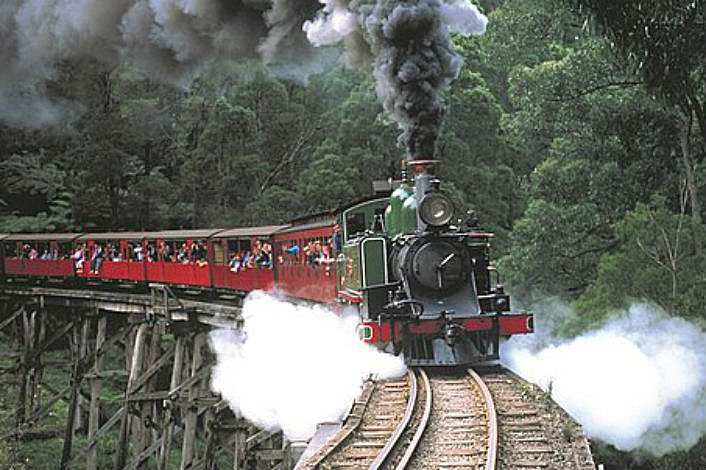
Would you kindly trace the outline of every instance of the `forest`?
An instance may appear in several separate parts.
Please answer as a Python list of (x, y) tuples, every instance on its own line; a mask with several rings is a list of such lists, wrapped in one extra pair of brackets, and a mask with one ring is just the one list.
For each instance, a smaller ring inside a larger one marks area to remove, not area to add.
[[(549, 297), (570, 303), (572, 312), (556, 327), (559, 335), (572, 336), (590, 328), (637, 299), (651, 303), (706, 328), (706, 229), (704, 225), (706, 185), (706, 10), (704, 3), (669, 0), (615, 2), (608, 0), (486, 0), (479, 2), (490, 21), (485, 35), (454, 40), (465, 65), (445, 96), (447, 115), (435, 158), (441, 160), (441, 177), (460, 214), (473, 209), (485, 229), (498, 234), (493, 251), (508, 289), (524, 306)], [(399, 129), (379, 104), (372, 75), (367, 67), (354, 70), (338, 65), (293, 81), (253, 59), (213, 62), (187, 90), (151, 81), (140, 67), (126, 62), (111, 69), (90, 60), (63, 60), (48, 85), (48, 94), (68, 110), (63, 118), (46, 126), (0, 120), (0, 232), (90, 231), (245, 226), (284, 222), (370, 195), (373, 181), (397, 177), (404, 152), (397, 144)], [(598, 460), (614, 462), (614, 468), (669, 469), (702, 469), (706, 464), (706, 443), (703, 439), (696, 447), (659, 458), (625, 453), (597, 443)]]

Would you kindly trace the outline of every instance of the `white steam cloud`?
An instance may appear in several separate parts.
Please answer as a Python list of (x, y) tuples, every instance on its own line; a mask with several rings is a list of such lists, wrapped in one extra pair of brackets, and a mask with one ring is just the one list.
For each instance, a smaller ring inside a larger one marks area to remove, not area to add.
[(340, 317), (322, 307), (297, 306), (261, 293), (253, 293), (246, 300), (243, 308), (244, 326), (241, 331), (229, 330), (214, 331), (211, 335), (212, 346), (218, 358), (212, 374), (212, 388), (226, 399), (235, 412), (261, 428), (272, 430), (281, 429), (290, 441), (312, 437), (318, 423), (341, 418), (359, 393), (364, 380), (370, 376), (386, 378), (403, 375), (405, 367), (401, 358), (385, 354), (361, 342), (356, 332), (357, 316)]
[(706, 333), (685, 320), (670, 317), (655, 307), (639, 304), (633, 306), (623, 315), (600, 328), (563, 343), (543, 336), (514, 338), (505, 344), (501, 353), (507, 366), (528, 380), (551, 392), (553, 398), (583, 425), (588, 435), (608, 442), (623, 450), (640, 449), (659, 456), (668, 452), (693, 446), (706, 431)]
[(355, 31), (357, 27), (357, 20), (356, 15), (345, 6), (336, 0), (322, 0), (323, 8), (314, 20), (306, 21), (303, 25), (303, 31), (305, 32), (310, 43), (317, 47), (327, 45), (332, 45), (341, 41), (347, 36)]
[(451, 32), (459, 33), (464, 36), (469, 36), (472, 34), (480, 35), (485, 33), (488, 21), (487, 17), (481, 13), (476, 6), (472, 4), (467, 0), (449, 0), (441, 3), (441, 13), (442, 21), (447, 25)]

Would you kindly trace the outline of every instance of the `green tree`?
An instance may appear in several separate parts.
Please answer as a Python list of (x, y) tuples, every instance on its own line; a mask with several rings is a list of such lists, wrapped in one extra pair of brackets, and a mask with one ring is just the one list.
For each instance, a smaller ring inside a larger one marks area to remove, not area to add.
[(0, 163), (0, 177), (4, 183), (2, 190), (4, 200), (0, 200), (0, 204), (4, 210), (0, 211), (0, 224), (5, 232), (45, 232), (70, 230), (72, 226), (72, 215), (70, 203), (72, 194), (66, 186), (66, 174), (42, 152), (37, 154), (13, 155)]
[(706, 229), (683, 212), (675, 213), (666, 207), (664, 198), (657, 198), (649, 204), (640, 204), (616, 225), (616, 230), (621, 247), (601, 259), (596, 280), (577, 304), (577, 309), (583, 313), (603, 314), (626, 306), (631, 301), (647, 301), (659, 305), (669, 312), (689, 317), (699, 317), (706, 320), (702, 307), (706, 301), (706, 279), (703, 275), (703, 268), (706, 264), (706, 258), (699, 247), (706, 234)]
[(698, 177), (697, 170), (706, 155), (706, 95), (703, 85), (706, 80), (706, 5), (703, 1), (673, 0), (638, 0), (626, 2), (616, 2), (609, 0), (570, 0), (571, 4), (584, 8), (593, 15), (597, 23), (610, 37), (620, 51), (634, 66), (650, 90), (663, 97), (680, 111), (682, 118), (680, 145), (681, 155), (689, 191), (692, 214), (698, 223), (702, 220), (699, 187), (703, 184)]

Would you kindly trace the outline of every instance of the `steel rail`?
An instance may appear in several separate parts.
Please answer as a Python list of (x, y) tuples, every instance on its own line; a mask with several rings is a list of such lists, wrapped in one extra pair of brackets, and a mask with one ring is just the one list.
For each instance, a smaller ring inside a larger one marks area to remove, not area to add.
[(417, 399), (418, 391), (418, 383), (416, 375), (412, 370), (408, 372), (410, 383), (410, 394), (402, 420), (398, 424), (393, 434), (380, 452), (370, 466), (368, 470), (378, 470), (383, 466), (389, 457), (393, 449), (407, 428), (411, 420)]
[(367, 409), (375, 386), (372, 382), (366, 382), (360, 397), (353, 402), (347, 415), (344, 426), (320, 449), (305, 462), (300, 468), (303, 470), (313, 470), (318, 469), (320, 464), (343, 444), (361, 424), (363, 416)]
[(497, 452), (498, 432), (496, 410), (492, 396), (487, 386), (480, 376), (472, 369), (468, 369), (468, 373), (480, 389), (484, 398), (489, 426), (488, 447), (488, 452), (485, 466), (486, 470), (496, 470)]
[(416, 431), (410, 443), (398, 464), (395, 468), (395, 470), (404, 470), (410, 461), (427, 427), (431, 413), (432, 407), (432, 392), (429, 379), (426, 373), (423, 369), (419, 369), (419, 374), (422, 379), (423, 384), (426, 394), (425, 406), (423, 415)]

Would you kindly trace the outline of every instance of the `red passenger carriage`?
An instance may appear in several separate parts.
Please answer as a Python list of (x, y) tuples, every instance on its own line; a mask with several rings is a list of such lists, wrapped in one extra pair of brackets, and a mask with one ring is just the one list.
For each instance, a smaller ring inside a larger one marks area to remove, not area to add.
[(277, 259), (276, 278), (278, 293), (302, 299), (328, 303), (334, 303), (337, 298), (338, 285), (335, 255), (333, 247), (334, 228), (337, 222), (333, 219), (326, 218), (322, 220), (294, 226), (281, 230), (274, 234), (273, 239)]
[(73, 278), (73, 265), (71, 259), (72, 242), (81, 234), (71, 233), (63, 233), (61, 234), (19, 234), (7, 235), (2, 239), (3, 261), (3, 271), (6, 276), (22, 276), (52, 278)]
[(273, 234), (289, 226), (286, 225), (272, 225), (272, 226), (238, 228), (218, 232), (213, 237), (212, 243), (213, 253), (211, 270), (214, 287), (220, 290), (229, 290), (243, 293), (258, 290), (272, 291), (274, 285), (274, 271), (273, 266), (250, 269), (231, 266), (230, 259), (251, 251), (257, 243), (266, 243), (271, 244)]

